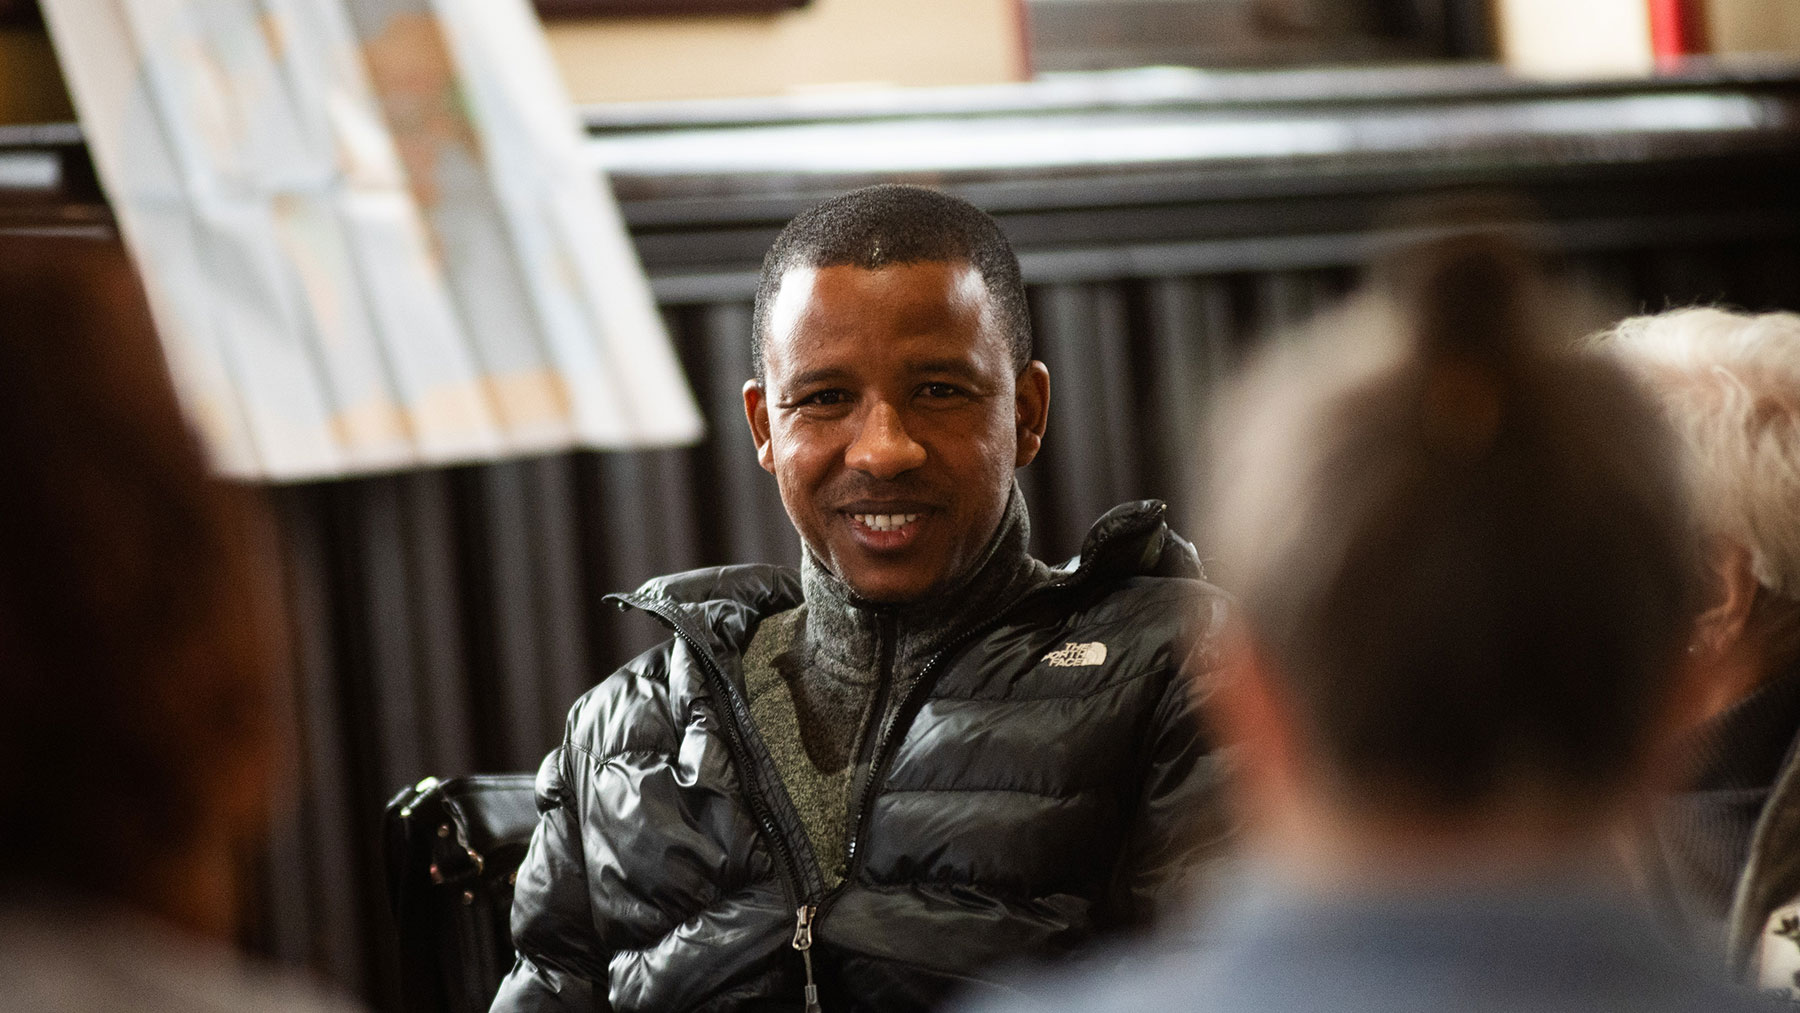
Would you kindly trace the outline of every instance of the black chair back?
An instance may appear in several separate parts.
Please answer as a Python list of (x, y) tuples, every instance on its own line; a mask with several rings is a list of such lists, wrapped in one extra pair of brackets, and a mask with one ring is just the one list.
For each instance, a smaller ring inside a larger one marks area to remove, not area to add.
[(390, 900), (400, 937), (402, 1000), (407, 1013), (485, 1013), (515, 958), (509, 929), (514, 877), (538, 820), (531, 774), (474, 775), (442, 781), (432, 777), (400, 792), (385, 808), (384, 839)]

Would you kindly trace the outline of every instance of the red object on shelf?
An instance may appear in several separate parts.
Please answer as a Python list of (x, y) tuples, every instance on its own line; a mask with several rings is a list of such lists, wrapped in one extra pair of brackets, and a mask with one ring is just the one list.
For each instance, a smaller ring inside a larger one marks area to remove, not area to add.
[(1678, 64), (1684, 56), (1705, 51), (1704, 22), (1701, 0), (1647, 0), (1653, 54), (1659, 65)]

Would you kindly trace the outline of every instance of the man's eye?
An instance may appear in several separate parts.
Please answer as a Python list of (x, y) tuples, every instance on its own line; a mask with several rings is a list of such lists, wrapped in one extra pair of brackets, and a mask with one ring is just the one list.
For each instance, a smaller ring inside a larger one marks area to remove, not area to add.
[(926, 384), (922, 387), (921, 391), (927, 398), (939, 399), (955, 397), (963, 393), (962, 389), (950, 383), (935, 382)]
[(843, 390), (829, 389), (810, 394), (800, 399), (797, 403), (801, 405), (813, 405), (828, 406), (842, 404), (848, 400), (848, 394)]

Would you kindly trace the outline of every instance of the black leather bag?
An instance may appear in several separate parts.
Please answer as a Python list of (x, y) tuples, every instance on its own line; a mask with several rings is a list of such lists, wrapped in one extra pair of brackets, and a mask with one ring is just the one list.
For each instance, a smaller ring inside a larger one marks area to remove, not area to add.
[(399, 932), (403, 1006), (411, 1013), (485, 1013), (515, 957), (509, 933), (514, 877), (538, 821), (531, 774), (478, 775), (441, 781), (431, 777), (399, 793), (386, 807), (384, 834), (390, 900)]

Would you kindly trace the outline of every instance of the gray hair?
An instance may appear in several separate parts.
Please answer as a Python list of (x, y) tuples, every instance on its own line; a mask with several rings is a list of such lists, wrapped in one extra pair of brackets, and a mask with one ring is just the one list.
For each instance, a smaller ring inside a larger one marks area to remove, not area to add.
[(1593, 346), (1615, 355), (1646, 380), (1686, 447), (1684, 467), (1704, 532), (1734, 540), (1750, 553), (1752, 573), (1762, 586), (1788, 599), (1800, 599), (1800, 313), (1745, 314), (1714, 308), (1689, 308), (1627, 319), (1590, 339)]

